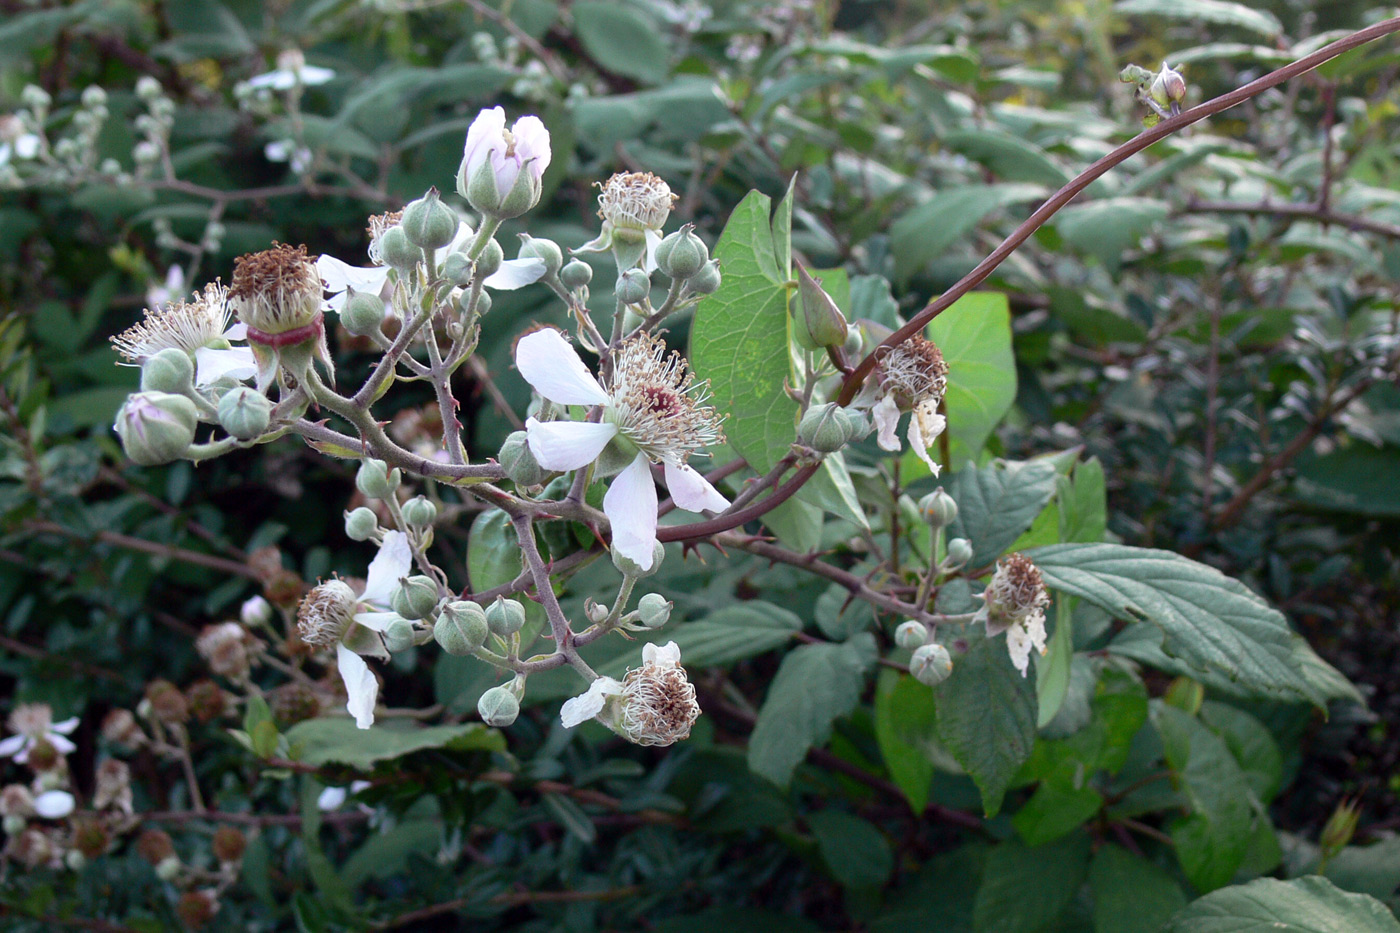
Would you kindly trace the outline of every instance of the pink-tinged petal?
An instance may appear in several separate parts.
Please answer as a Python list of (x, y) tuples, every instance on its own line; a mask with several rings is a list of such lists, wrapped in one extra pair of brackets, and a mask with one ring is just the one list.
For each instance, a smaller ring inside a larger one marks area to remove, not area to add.
[(497, 271), (483, 281), (484, 286), (497, 290), (513, 290), (536, 282), (545, 275), (546, 265), (542, 260), (533, 258), (505, 260)]
[(61, 790), (52, 790), (40, 794), (34, 798), (34, 811), (41, 818), (52, 820), (61, 819), (71, 814), (75, 808), (75, 799), (71, 793)]
[(76, 749), (74, 743), (65, 737), (54, 733), (49, 733), (45, 738), (54, 749), (63, 755), (72, 754)]
[(597, 716), (603, 709), (609, 695), (620, 695), (623, 689), (622, 684), (611, 677), (602, 676), (595, 679), (585, 693), (566, 700), (561, 708), (561, 722), (565, 728), (573, 728), (582, 723)]
[(27, 737), (23, 735), (15, 735), (7, 738), (0, 742), (0, 758), (8, 758), (16, 755), (24, 748), (28, 741)]
[(468, 164), (467, 178), (485, 160), (487, 151), (493, 146), (504, 149), (505, 114), (503, 108), (498, 106), (494, 108), (483, 109), (473, 121), (467, 133), (464, 149), (464, 161)]
[(211, 385), (223, 377), (229, 377), (237, 381), (243, 381), (256, 375), (258, 371), (258, 364), (251, 347), (237, 347), (225, 349), (215, 349), (204, 347), (195, 350), (196, 370), (195, 384), (201, 387)]
[(399, 580), (411, 573), (413, 561), (411, 546), (406, 535), (398, 531), (385, 532), (382, 544), (368, 568), (365, 588), (360, 601), (382, 607), (388, 606), (390, 597)]
[(680, 649), (673, 640), (663, 645), (649, 643), (643, 646), (643, 662), (662, 667), (678, 667), (680, 663)]
[(552, 328), (542, 328), (520, 338), (516, 345), (515, 363), (522, 376), (542, 396), (558, 403), (583, 405), (602, 404), (608, 400), (608, 396), (569, 343), (559, 331)]
[(71, 734), (77, 727), (80, 723), (80, 717), (75, 716), (65, 720), (51, 724), (49, 731), (52, 733), (57, 733), (63, 735)]
[(896, 432), (900, 415), (897, 404), (892, 395), (886, 394), (872, 409), (872, 418), (878, 432), (877, 442), (881, 448), (888, 451), (899, 451), (901, 447)]
[(496, 180), (498, 194), (503, 197), (511, 190), (521, 169), (520, 163), (517, 156), (506, 157), (503, 147), (490, 149), (488, 154)]
[(632, 463), (614, 478), (604, 498), (603, 507), (611, 526), (613, 548), (637, 564), (643, 571), (650, 570), (653, 563), (656, 537), (658, 500), (646, 455), (639, 453)]
[(222, 336), (227, 340), (232, 341), (239, 341), (246, 340), (247, 334), (247, 325), (241, 322), (237, 322), (228, 328)]
[(540, 422), (531, 417), (526, 423), (528, 445), (537, 462), (546, 470), (559, 471), (579, 469), (596, 460), (608, 443), (618, 432), (616, 425), (605, 423), (567, 422)]
[(386, 631), (390, 623), (399, 617), (397, 613), (391, 612), (360, 612), (352, 616), (355, 622), (375, 632), (382, 633)]
[(354, 718), (359, 729), (368, 729), (374, 723), (374, 710), (377, 699), (378, 683), (369, 667), (359, 655), (342, 645), (337, 645), (338, 668), (347, 690), (347, 709)]
[(525, 164), (535, 180), (539, 181), (551, 161), (552, 157), (549, 132), (541, 120), (536, 116), (523, 116), (516, 121), (512, 128), (517, 156)]
[(664, 463), (664, 472), (667, 486), (676, 505), (681, 508), (691, 512), (722, 511), (730, 505), (729, 501), (697, 471), (685, 464), (673, 464), (669, 461)]

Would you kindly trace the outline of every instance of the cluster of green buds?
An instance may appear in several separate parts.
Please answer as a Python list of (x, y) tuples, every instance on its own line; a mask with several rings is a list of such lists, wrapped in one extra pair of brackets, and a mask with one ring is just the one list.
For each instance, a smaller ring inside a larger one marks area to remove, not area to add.
[(911, 675), (928, 686), (937, 686), (950, 676), (953, 666), (951, 655), (945, 646), (932, 640), (932, 631), (923, 622), (909, 619), (898, 626), (895, 633), (895, 643), (902, 649), (911, 652), (909, 667)]
[(1119, 77), (1120, 81), (1134, 85), (1136, 100), (1152, 111), (1144, 117), (1144, 126), (1149, 128), (1156, 125), (1162, 119), (1178, 115), (1186, 95), (1187, 87), (1183, 76), (1164, 62), (1159, 71), (1155, 73), (1136, 65), (1130, 64), (1121, 71)]

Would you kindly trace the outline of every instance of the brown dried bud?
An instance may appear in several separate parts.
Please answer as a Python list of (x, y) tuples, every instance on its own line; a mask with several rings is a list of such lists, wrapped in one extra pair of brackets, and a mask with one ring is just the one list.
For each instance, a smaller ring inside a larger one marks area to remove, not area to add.
[(145, 696), (151, 707), (153, 713), (158, 720), (168, 725), (184, 723), (189, 719), (189, 708), (185, 697), (175, 685), (168, 680), (160, 679), (149, 684)]
[(63, 757), (55, 746), (45, 738), (38, 738), (30, 748), (26, 762), (27, 766), (38, 775), (54, 769), (63, 761)]
[(270, 692), (267, 697), (273, 716), (278, 722), (289, 726), (318, 716), (321, 711), (321, 702), (315, 691), (305, 684), (297, 683), (288, 683)]
[(34, 815), (34, 797), (28, 788), (20, 784), (10, 784), (0, 790), (0, 816), (17, 816), (27, 818)]
[(323, 302), (324, 286), (313, 257), (309, 257), (304, 246), (294, 247), (275, 242), (272, 249), (237, 257), (228, 294), (229, 303), (240, 321), (261, 335), (277, 336), (311, 326), (319, 319)]
[(913, 335), (881, 355), (875, 371), (875, 376), (885, 394), (892, 394), (900, 409), (909, 409), (926, 400), (933, 400), (935, 404), (942, 399), (946, 390), (949, 368), (936, 344), (918, 335)]
[(226, 714), (231, 706), (229, 695), (212, 680), (204, 679), (193, 683), (187, 690), (185, 696), (190, 710), (200, 723), (208, 723)]
[(113, 809), (130, 816), (133, 811), (132, 791), (130, 784), (130, 770), (124, 762), (114, 758), (108, 758), (103, 760), (97, 769), (94, 794), (92, 802), (94, 808), (100, 810)]
[(244, 680), (250, 671), (249, 647), (249, 633), (237, 622), (225, 622), (204, 627), (196, 642), (196, 650), (207, 662), (214, 673), (235, 680)]
[(83, 819), (75, 822), (72, 839), (74, 848), (87, 858), (96, 858), (107, 852), (111, 842), (111, 836), (108, 830), (99, 821), (90, 819)]
[(185, 892), (177, 901), (176, 912), (183, 923), (195, 930), (203, 929), (212, 919), (218, 908), (217, 895), (211, 890)]
[(147, 739), (132, 713), (125, 709), (118, 708), (109, 712), (102, 722), (101, 729), (103, 738), (111, 743), (131, 747), (138, 747)]
[(278, 575), (284, 572), (280, 550), (274, 546), (266, 546), (253, 551), (248, 558), (248, 566), (258, 580), (265, 586)]
[(175, 856), (175, 850), (170, 836), (162, 830), (156, 829), (148, 829), (141, 834), (136, 843), (136, 851), (140, 857), (152, 866), (156, 866), (167, 859)]
[(52, 839), (45, 833), (33, 828), (23, 831), (11, 839), (6, 849), (6, 854), (31, 870), (36, 869), (50, 862), (57, 854), (58, 850)]
[(246, 837), (241, 831), (231, 826), (222, 826), (215, 832), (212, 842), (212, 851), (220, 862), (229, 863), (241, 860), (247, 845)]
[(282, 571), (266, 584), (265, 589), (266, 598), (275, 606), (285, 609), (294, 609), (306, 591), (305, 585), (299, 576), (289, 571)]

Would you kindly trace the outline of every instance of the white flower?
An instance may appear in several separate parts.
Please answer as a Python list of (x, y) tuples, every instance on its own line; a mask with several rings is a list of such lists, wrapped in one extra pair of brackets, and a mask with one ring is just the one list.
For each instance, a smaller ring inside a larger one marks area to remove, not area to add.
[(946, 418), (937, 411), (946, 391), (948, 367), (938, 347), (921, 336), (915, 335), (886, 352), (880, 359), (866, 396), (880, 395), (870, 410), (877, 432), (877, 442), (882, 449), (895, 452), (902, 448), (896, 433), (901, 411), (911, 411), (907, 435), (910, 446), (936, 477), (940, 474), (940, 466), (928, 453), (946, 426)]
[(388, 655), (379, 636), (398, 616), (388, 609), (391, 594), (400, 580), (411, 572), (413, 559), (410, 543), (401, 531), (386, 532), (379, 550), (369, 566), (364, 590), (357, 597), (348, 585), (337, 579), (320, 584), (307, 594), (298, 610), (298, 630), (303, 642), (316, 647), (335, 647), (339, 671), (347, 691), (347, 708), (361, 730), (372, 726), (379, 685), (361, 654), (387, 659)]
[(227, 289), (220, 284), (214, 283), (206, 286), (202, 294), (196, 293), (193, 301), (177, 301), (164, 307), (145, 310), (143, 320), (110, 339), (117, 352), (133, 364), (139, 364), (164, 349), (177, 348), (194, 355), (196, 365), (195, 384), (203, 388), (225, 377), (240, 381), (256, 375), (257, 367), (251, 348), (231, 346), (231, 341), (246, 339), (246, 325), (239, 323), (229, 326), (231, 312), (227, 298)]
[(162, 283), (149, 287), (146, 296), (147, 305), (152, 308), (169, 304), (177, 299), (185, 293), (185, 272), (179, 265), (169, 267)]
[(265, 157), (272, 162), (288, 162), (292, 171), (298, 175), (303, 174), (310, 168), (313, 160), (313, 152), (305, 146), (297, 146), (290, 140), (276, 140), (266, 144), (264, 149)]
[(22, 160), (32, 159), (39, 154), (42, 142), (39, 136), (26, 130), (24, 122), (19, 116), (12, 114), (0, 115), (0, 166), (8, 164), (13, 157)]
[(338, 786), (327, 786), (318, 797), (317, 806), (320, 811), (327, 812), (336, 810), (344, 804), (349, 794), (357, 794), (371, 786), (371, 781), (353, 781), (348, 787)]
[(52, 709), (44, 703), (17, 705), (9, 716), (8, 724), (16, 734), (0, 742), (0, 758), (12, 758), (18, 764), (26, 763), (32, 750), (41, 743), (46, 743), (62, 755), (72, 754), (77, 748), (67, 737), (80, 723), (78, 716), (56, 723), (52, 722)]
[(240, 620), (244, 626), (251, 628), (270, 623), (273, 618), (273, 608), (263, 596), (255, 595), (242, 603), (240, 609)]
[(516, 345), (516, 367), (540, 395), (562, 405), (603, 405), (602, 422), (541, 422), (531, 417), (526, 423), (528, 444), (539, 465), (550, 471), (579, 470), (596, 460), (611, 442), (629, 462), (612, 481), (602, 503), (611, 525), (614, 549), (648, 571), (654, 561), (658, 500), (649, 465), (660, 462), (673, 500), (680, 508), (694, 512), (724, 510), (730, 503), (703, 476), (685, 463), (689, 455), (724, 438), (714, 409), (704, 405), (703, 384), (696, 387), (678, 354), (666, 356), (664, 341), (648, 335), (635, 336), (618, 348), (611, 382), (606, 390), (593, 376), (559, 330), (545, 328), (523, 336)]
[(303, 53), (298, 49), (293, 48), (285, 50), (278, 55), (275, 69), (249, 79), (245, 84), (251, 88), (268, 88), (281, 91), (290, 90), (298, 86), (314, 86), (326, 83), (334, 77), (335, 71), (329, 68), (307, 65)]
[(482, 110), (469, 127), (457, 179), (457, 190), (477, 211), (499, 217), (519, 216), (539, 201), (542, 177), (551, 160), (550, 135), (538, 116), (523, 116), (507, 131), (504, 111), (500, 106)]
[(65, 818), (75, 810), (75, 799), (71, 793), (61, 790), (51, 790), (40, 794), (34, 798), (34, 811), (36, 815), (44, 819), (55, 820)]

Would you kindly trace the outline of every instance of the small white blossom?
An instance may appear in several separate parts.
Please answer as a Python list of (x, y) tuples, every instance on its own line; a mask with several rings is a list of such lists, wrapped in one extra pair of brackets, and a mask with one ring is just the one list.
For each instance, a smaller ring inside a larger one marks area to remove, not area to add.
[(299, 86), (314, 86), (323, 84), (334, 78), (335, 70), (306, 64), (304, 54), (298, 49), (287, 49), (278, 55), (277, 66), (274, 70), (255, 76), (247, 81), (246, 85), (251, 88), (267, 88), (281, 91), (290, 90)]
[(195, 293), (193, 301), (179, 301), (145, 310), (143, 320), (110, 339), (115, 350), (132, 364), (137, 365), (164, 349), (177, 348), (194, 355), (196, 365), (195, 385), (204, 387), (226, 377), (239, 381), (252, 377), (258, 370), (251, 348), (233, 346), (231, 341), (246, 339), (246, 326), (241, 323), (230, 325), (231, 311), (228, 301), (228, 290), (217, 282), (206, 286), (202, 293)]
[(46, 743), (62, 755), (72, 754), (77, 748), (66, 736), (75, 730), (80, 721), (77, 716), (57, 723), (53, 722), (51, 709), (48, 704), (37, 703), (17, 705), (9, 716), (8, 724), (16, 734), (0, 742), (0, 758), (12, 758), (18, 764), (26, 763), (32, 750), (40, 743)]

